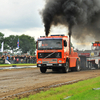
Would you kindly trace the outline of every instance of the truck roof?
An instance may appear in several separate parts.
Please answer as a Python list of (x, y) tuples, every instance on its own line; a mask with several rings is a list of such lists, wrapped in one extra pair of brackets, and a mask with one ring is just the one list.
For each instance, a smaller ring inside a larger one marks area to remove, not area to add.
[(57, 39), (68, 38), (67, 36), (56, 35), (53, 35), (49, 36), (39, 36), (41, 37), (37, 39), (39, 40), (40, 39), (50, 39), (54, 38)]

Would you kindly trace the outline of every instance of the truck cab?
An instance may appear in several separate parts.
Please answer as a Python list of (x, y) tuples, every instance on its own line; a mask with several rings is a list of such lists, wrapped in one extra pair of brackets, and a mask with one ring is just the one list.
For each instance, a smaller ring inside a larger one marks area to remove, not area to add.
[[(77, 53), (75, 52), (74, 52), (73, 48), (70, 48), (70, 45), (68, 37), (63, 35), (53, 35), (46, 37), (44, 36), (40, 37), (37, 41), (37, 67), (40, 67), (40, 71), (43, 73), (45, 73), (47, 69), (52, 69), (54, 71), (62, 70), (62, 72), (68, 72), (70, 68), (71, 69), (73, 69), (71, 70), (75, 69), (79, 71), (80, 70), (80, 66), (79, 62), (80, 60)], [(71, 49), (71, 53), (70, 51)]]

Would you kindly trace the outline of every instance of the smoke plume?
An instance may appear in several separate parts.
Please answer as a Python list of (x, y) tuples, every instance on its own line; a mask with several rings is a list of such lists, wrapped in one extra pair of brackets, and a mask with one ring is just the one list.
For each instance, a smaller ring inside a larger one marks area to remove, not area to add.
[(99, 33), (100, 35), (100, 0), (46, 0), (45, 8), (42, 11), (42, 17), (45, 29), (46, 35), (47, 37), (50, 31), (50, 29), (52, 25), (56, 26), (60, 24), (66, 26), (64, 27), (69, 27), (69, 30), (72, 30), (73, 32), (72, 36), (75, 38), (83, 39), (82, 38), (82, 36), (85, 37), (85, 35), (90, 35), (94, 37), (95, 38), (99, 36), (100, 39)]

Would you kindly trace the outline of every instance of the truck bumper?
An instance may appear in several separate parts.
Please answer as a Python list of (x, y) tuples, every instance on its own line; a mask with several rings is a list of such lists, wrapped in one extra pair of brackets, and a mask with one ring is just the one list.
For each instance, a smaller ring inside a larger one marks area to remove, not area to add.
[(49, 68), (60, 67), (64, 67), (65, 66), (64, 62), (63, 64), (37, 64), (37, 67), (44, 67)]

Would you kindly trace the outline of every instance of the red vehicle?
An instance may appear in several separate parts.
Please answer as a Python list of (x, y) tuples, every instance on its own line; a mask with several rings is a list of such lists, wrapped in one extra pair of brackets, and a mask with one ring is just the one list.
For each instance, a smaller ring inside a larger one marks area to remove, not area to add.
[(43, 73), (45, 73), (47, 69), (52, 69), (53, 71), (57, 71), (61, 70), (61, 71), (66, 73), (67, 71), (68, 73), (69, 69), (77, 71), (80, 71), (80, 58), (78, 57), (78, 53), (73, 51), (73, 49), (74, 48), (70, 47), (70, 38), (66, 37), (68, 36), (60, 35), (50, 35), (52, 36), (44, 37), (40, 37), (37, 41), (37, 67), (40, 67), (40, 71)]

